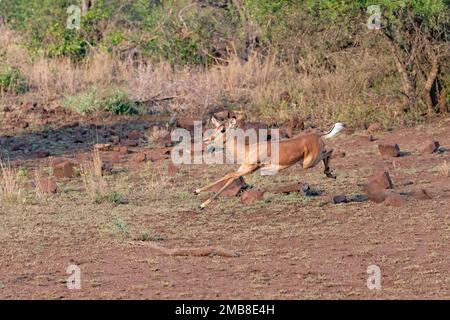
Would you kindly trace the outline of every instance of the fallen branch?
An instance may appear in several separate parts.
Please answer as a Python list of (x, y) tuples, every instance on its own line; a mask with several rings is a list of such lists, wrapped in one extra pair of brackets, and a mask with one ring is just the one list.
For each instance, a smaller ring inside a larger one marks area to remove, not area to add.
[(168, 249), (151, 242), (129, 242), (130, 244), (135, 245), (147, 246), (155, 250), (164, 255), (171, 256), (195, 256), (199, 257), (206, 256), (213, 256), (234, 257), (239, 257), (240, 255), (239, 253), (219, 248), (214, 247), (196, 248), (178, 248)]

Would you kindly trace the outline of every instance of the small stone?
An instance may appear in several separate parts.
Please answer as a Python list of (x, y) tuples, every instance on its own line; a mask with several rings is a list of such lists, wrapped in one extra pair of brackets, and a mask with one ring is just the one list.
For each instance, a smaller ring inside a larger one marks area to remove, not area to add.
[(387, 206), (401, 207), (405, 206), (407, 202), (405, 198), (402, 195), (398, 194), (394, 194), (387, 196), (384, 202)]
[(53, 194), (57, 193), (57, 185), (55, 181), (51, 179), (42, 179), (37, 182), (37, 186), (41, 193)]
[(129, 153), (129, 150), (127, 146), (118, 146), (113, 148), (113, 151), (123, 155)]
[(53, 175), (57, 178), (61, 179), (66, 178), (70, 178), (74, 177), (74, 164), (69, 161), (63, 161), (61, 162), (53, 165)]
[(127, 139), (134, 140), (139, 140), (141, 137), (141, 132), (137, 130), (132, 130), (134, 131), (129, 132), (127, 136), (129, 138)]
[(142, 152), (135, 154), (132, 159), (132, 161), (136, 163), (145, 162), (147, 160), (147, 156), (146, 153)]
[(441, 144), (437, 141), (431, 140), (422, 145), (419, 152), (426, 154), (430, 154), (435, 152), (439, 149), (440, 145)]
[(383, 189), (392, 189), (393, 187), (393, 183), (388, 171), (381, 171), (383, 172), (379, 172), (370, 177), (369, 178), (369, 183), (377, 184)]
[(387, 198), (386, 189), (381, 186), (377, 183), (370, 183), (370, 182), (364, 186), (363, 189), (369, 200), (374, 201), (372, 202), (380, 203), (382, 202)]
[(333, 202), (334, 204), (347, 203), (348, 201), (347, 197), (344, 195), (337, 195), (333, 197)]
[(367, 128), (367, 132), (372, 133), (384, 130), (384, 127), (382, 123), (377, 122), (372, 124)]
[(41, 150), (37, 151), (37, 157), (40, 158), (45, 158), (50, 156), (50, 152), (46, 150)]
[(109, 140), (113, 145), (118, 145), (120, 142), (120, 137), (118, 136), (111, 136)]
[(429, 200), (433, 198), (429, 192), (428, 191), (428, 190), (421, 188), (423, 189), (413, 191), (411, 194), (412, 197), (418, 200)]
[(258, 201), (262, 201), (264, 198), (264, 192), (263, 192), (256, 190), (248, 190), (243, 192), (240, 199), (241, 199), (241, 203), (246, 204), (250, 204)]
[(398, 145), (396, 144), (381, 144), (379, 145), (378, 146), (379, 151), (382, 157), (399, 157), (400, 155), (400, 149)]
[(111, 144), (97, 144), (93, 147), (97, 150), (101, 152), (111, 151), (112, 149), (112, 148)]
[(347, 153), (339, 151), (335, 151), (334, 153), (333, 151), (331, 158), (334, 159), (343, 158), (347, 155), (345, 154)]

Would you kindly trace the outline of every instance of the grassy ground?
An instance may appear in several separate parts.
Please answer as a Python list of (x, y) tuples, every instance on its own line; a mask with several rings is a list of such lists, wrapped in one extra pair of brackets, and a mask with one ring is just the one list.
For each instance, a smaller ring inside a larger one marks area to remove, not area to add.
[[(418, 144), (435, 137), (444, 146), (450, 145), (448, 122), (377, 134), (377, 142), (368, 142), (355, 135), (340, 137), (330, 143), (337, 150), (346, 151), (346, 157), (333, 160), (332, 164), (338, 176), (337, 180), (328, 179), (323, 175), (321, 166), (307, 171), (295, 166), (274, 177), (264, 177), (254, 174), (246, 179), (247, 183), (261, 189), (302, 181), (321, 193), (317, 197), (307, 197), (300, 194), (278, 195), (267, 192), (263, 201), (248, 205), (241, 204), (238, 198), (222, 198), (204, 212), (196, 208), (208, 195), (193, 196), (193, 190), (232, 170), (234, 166), (183, 165), (174, 177), (167, 174), (168, 160), (152, 163), (133, 164), (128, 156), (115, 166), (113, 174), (105, 177), (108, 184), (100, 198), (86, 192), (81, 177), (58, 181), (59, 193), (39, 199), (25, 177), (21, 196), (16, 200), (0, 202), (0, 241), (2, 249), (0, 264), (0, 297), (9, 299), (20, 298), (251, 298), (332, 298), (349, 299), (382, 298), (450, 298), (449, 249), (449, 208), (450, 183), (443, 169), (450, 153), (422, 155), (415, 150)], [(380, 169), (389, 169), (397, 190), (405, 193), (425, 187), (433, 196), (433, 200), (418, 200), (410, 198), (406, 206), (398, 208), (366, 201), (335, 205), (329, 201), (336, 193), (354, 197), (362, 194), (361, 186), (371, 174)], [(169, 248), (215, 246), (241, 253), (238, 258), (165, 256), (145, 244), (151, 242)], [(384, 160), (377, 154), (377, 143), (396, 141), (402, 149), (412, 153), (400, 158)], [(82, 273), (82, 290), (66, 289), (66, 267), (71, 264), (79, 265)], [(382, 290), (367, 289), (367, 266), (377, 264), (382, 272)], [(31, 158), (21, 164), (30, 175), (35, 167), (48, 161)], [(91, 151), (80, 151), (78, 156), (88, 156)]]

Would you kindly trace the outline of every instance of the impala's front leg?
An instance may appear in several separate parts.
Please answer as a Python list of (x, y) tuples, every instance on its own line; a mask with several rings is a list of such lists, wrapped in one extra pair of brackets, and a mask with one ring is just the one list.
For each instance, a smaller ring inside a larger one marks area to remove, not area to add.
[(332, 148), (330, 151), (324, 151), (322, 155), (322, 158), (325, 166), (324, 173), (328, 178), (331, 178), (336, 179), (336, 177), (332, 172), (329, 164), (330, 164), (331, 157), (333, 152)]

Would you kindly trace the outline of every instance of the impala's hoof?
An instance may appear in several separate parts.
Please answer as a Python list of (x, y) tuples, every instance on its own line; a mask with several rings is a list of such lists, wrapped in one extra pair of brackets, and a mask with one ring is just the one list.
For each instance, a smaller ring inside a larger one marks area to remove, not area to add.
[(203, 204), (199, 206), (199, 209), (202, 210), (204, 209), (204, 205)]
[(331, 173), (326, 173), (326, 176), (329, 178), (336, 179), (337, 178), (336, 175), (335, 175)]

